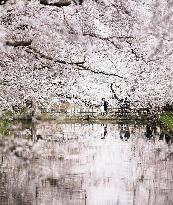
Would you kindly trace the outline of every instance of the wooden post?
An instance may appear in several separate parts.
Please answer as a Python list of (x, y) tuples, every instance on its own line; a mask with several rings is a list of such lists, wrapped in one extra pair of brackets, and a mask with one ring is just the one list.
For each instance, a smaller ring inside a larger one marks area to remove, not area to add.
[(85, 189), (85, 205), (87, 205), (87, 194)]

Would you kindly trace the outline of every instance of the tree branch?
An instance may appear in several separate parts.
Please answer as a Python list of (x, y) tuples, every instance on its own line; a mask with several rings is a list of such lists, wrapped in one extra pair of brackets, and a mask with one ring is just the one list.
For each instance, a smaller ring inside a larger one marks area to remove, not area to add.
[(29, 41), (6, 41), (6, 45), (9, 46), (17, 47), (24, 46), (25, 47), (26, 46), (30, 46), (32, 42), (32, 40), (27, 40)]
[(90, 71), (91, 72), (95, 74), (99, 74), (107, 76), (111, 76), (118, 77), (123, 79), (123, 77), (117, 74), (113, 73), (107, 73), (103, 71), (99, 71), (93, 70), (90, 68), (86, 66), (84, 66), (85, 61), (73, 62), (71, 60), (71, 62), (63, 60), (57, 59), (53, 59), (55, 58), (46, 55), (37, 50), (37, 49), (30, 46), (30, 48), (29, 46), (30, 51), (26, 50), (26, 52), (31, 53), (31, 50), (35, 52), (36, 58), (38, 58), (37, 55), (38, 55), (42, 58), (52, 61), (55, 63), (57, 63), (67, 65), (72, 65), (76, 66), (78, 70)]
[(115, 90), (113, 88), (113, 83), (111, 83), (110, 88), (113, 94), (113, 97), (119, 101), (120, 101), (119, 97), (117, 96)]
[(120, 46), (118, 45), (112, 40), (114, 37), (103, 37), (99, 35), (91, 33), (83, 33), (83, 36), (88, 36), (94, 38), (96, 38), (101, 40), (110, 42), (110, 43), (118, 49), (120, 49)]
[(111, 73), (107, 73), (103, 71), (97, 71), (93, 70), (88, 67), (84, 66), (83, 64), (79, 64), (77, 65), (79, 70), (83, 70), (93, 72), (91, 73), (99, 74), (107, 76), (111, 76), (118, 77), (122, 79), (123, 79), (123, 77), (117, 74)]
[(129, 41), (129, 39), (125, 39), (125, 41), (130, 47), (131, 54), (133, 54), (138, 62), (139, 58), (140, 59), (147, 64), (147, 63), (142, 54), (138, 54), (135, 49), (136, 48), (132, 48), (132, 42)]
[[(28, 48), (33, 51), (32, 54), (34, 51), (34, 53), (36, 57), (37, 58), (38, 58), (37, 55), (39, 55), (39, 57), (52, 61), (55, 63), (65, 64), (65, 65), (69, 64), (70, 65), (78, 65), (86, 63), (84, 61), (74, 62), (70, 62), (63, 60), (57, 59), (53, 59), (55, 58), (46, 55), (42, 53), (38, 50), (35, 48), (31, 46), (28, 47)], [(31, 52), (32, 51), (26, 50), (26, 52), (31, 53)]]
[(68, 6), (72, 3), (71, 2), (70, 0), (60, 0), (54, 3), (49, 3), (48, 0), (40, 0), (40, 4), (47, 6), (56, 6), (57, 7)]

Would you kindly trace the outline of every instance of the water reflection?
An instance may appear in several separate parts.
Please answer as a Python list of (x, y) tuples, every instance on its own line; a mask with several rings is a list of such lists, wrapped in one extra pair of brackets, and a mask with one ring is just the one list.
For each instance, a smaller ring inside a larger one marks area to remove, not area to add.
[(171, 144), (173, 141), (173, 139), (171, 135), (170, 134), (166, 134), (163, 132), (161, 132), (159, 139), (160, 140), (165, 140), (168, 145), (172, 145)]
[(147, 125), (146, 128), (146, 137), (149, 139), (151, 139), (153, 135), (152, 133), (153, 133), (151, 126)]
[(121, 125), (120, 130), (120, 139), (124, 141), (127, 141), (130, 137), (130, 132), (129, 125)]
[(104, 126), (103, 137), (101, 137), (101, 139), (105, 139), (105, 138), (107, 134), (107, 125), (102, 125)]
[[(171, 141), (168, 136), (159, 131), (159, 127), (154, 127), (150, 125), (108, 124), (101, 125), (99, 124), (58, 124), (55, 122), (42, 122), (35, 124), (24, 125), (20, 122), (13, 125), (9, 138), (1, 138), (0, 143), (0, 205), (29, 205), (99, 205), (140, 205), (154, 205), (173, 204), (172, 197), (173, 191), (173, 174), (172, 170), (173, 166)], [(165, 142), (169, 142), (169, 145)]]

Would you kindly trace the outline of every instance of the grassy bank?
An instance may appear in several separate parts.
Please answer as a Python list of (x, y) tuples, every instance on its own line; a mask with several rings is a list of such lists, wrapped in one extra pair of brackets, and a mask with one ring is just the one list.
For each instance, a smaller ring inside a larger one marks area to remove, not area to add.
[(11, 122), (10, 124), (10, 121), (7, 119), (3, 120), (0, 120), (0, 134), (4, 135), (8, 135)]
[(173, 113), (168, 112), (166, 113), (162, 113), (160, 116), (160, 127), (162, 132), (170, 136), (171, 138), (173, 135)]
[(163, 126), (169, 129), (172, 129), (173, 131), (173, 113), (162, 113), (160, 116), (160, 121)]

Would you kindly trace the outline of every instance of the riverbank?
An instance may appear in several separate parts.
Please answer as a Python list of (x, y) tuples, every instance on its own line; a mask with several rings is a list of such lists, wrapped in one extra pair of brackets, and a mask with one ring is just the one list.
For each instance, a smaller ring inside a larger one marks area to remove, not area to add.
[(113, 123), (111, 124), (118, 123), (129, 124), (134, 122), (138, 124), (154, 124), (152, 123), (159, 125), (162, 131), (167, 134), (167, 133), (172, 136), (173, 136), (173, 113), (169, 112), (157, 113), (148, 114), (145, 112), (132, 112), (123, 113), (123, 114), (119, 112), (110, 112), (104, 115), (99, 114), (101, 113), (89, 112), (74, 113), (52, 112), (38, 112), (33, 115), (33, 112), (28, 111), (26, 112), (20, 113), (16, 113), (7, 111), (3, 113), (2, 114), (0, 120), (0, 132), (1, 134), (6, 135), (7, 134), (10, 127), (13, 122), (18, 121), (29, 121), (32, 123), (36, 123), (40, 121), (56, 121), (56, 123), (64, 124), (62, 123), (72, 124), (76, 123), (81, 124), (90, 123), (92, 124), (97, 123), (102, 124)]
[(107, 123), (116, 124), (154, 124), (152, 123), (158, 124), (159, 122), (159, 116), (157, 115), (152, 115), (131, 113), (124, 113), (123, 115), (119, 113), (110, 113), (103, 115), (95, 115), (92, 113), (73, 114), (73, 115), (66, 113), (38, 113), (33, 116), (31, 115), (33, 114), (26, 112), (28, 113), (7, 113), (2, 116), (0, 120), (0, 133), (3, 135), (8, 135), (8, 131), (10, 130), (12, 125), (19, 121), (25, 124), (36, 124), (43, 121), (49, 121), (49, 122), (53, 121), (57, 124), (97, 124), (95, 123), (102, 124), (109, 124)]
[(143, 120), (155, 119), (159, 119), (159, 114), (157, 113), (150, 114), (144, 113), (131, 112), (127, 112), (122, 114), (121, 112), (110, 112), (106, 113), (103, 115), (99, 113), (91, 112), (70, 113), (56, 112), (38, 112), (33, 115), (33, 113), (31, 112), (16, 113), (14, 112), (3, 112), (5, 113), (1, 114), (0, 119), (1, 121), (8, 120), (6, 121), (21, 120), (47, 120), (55, 120), (58, 122), (69, 122), (73, 121), (77, 122), (86, 121), (90, 121), (94, 122), (105, 121), (130, 120), (128, 121)]
[(67, 121), (71, 120), (78, 121), (89, 120), (93, 121), (104, 120), (118, 120), (116, 119), (143, 120), (148, 119), (152, 117), (156, 118), (157, 116), (158, 118), (158, 113), (151, 113), (135, 111), (133, 110), (126, 112), (123, 113), (119, 110), (102, 114), (99, 112), (93, 112), (89, 111), (83, 112), (73, 112), (75, 113), (69, 112), (41, 112), (41, 111), (33, 113), (33, 111), (30, 112), (29, 110), (26, 112), (12, 112), (6, 111), (2, 113), (1, 112), (0, 119), (4, 120), (4, 119), (21, 120), (32, 120), (33, 118), (39, 120), (48, 120)]
[(123, 115), (119, 113), (115, 114), (108, 114), (110, 113), (103, 115), (94, 115), (86, 113), (80, 114), (72, 114), (74, 115), (51, 113), (43, 113), (39, 115), (37, 115), (36, 114), (35, 119), (40, 120), (55, 120), (60, 122), (65, 121), (65, 122), (72, 121), (80, 122), (83, 121), (97, 122), (102, 121), (109, 121), (130, 120), (128, 121), (133, 120), (131, 121), (138, 120), (147, 120), (153, 118), (157, 118), (157, 116), (143, 114), (139, 115), (132, 113), (125, 114)]

